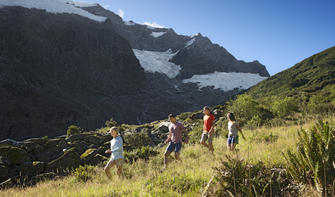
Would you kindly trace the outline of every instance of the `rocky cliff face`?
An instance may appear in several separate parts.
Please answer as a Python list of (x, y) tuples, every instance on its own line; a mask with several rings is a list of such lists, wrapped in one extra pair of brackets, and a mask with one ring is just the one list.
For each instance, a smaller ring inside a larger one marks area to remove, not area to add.
[(224, 48), (216, 44), (213, 44), (210, 40), (199, 33), (193, 36), (178, 35), (172, 28), (155, 28), (142, 25), (129, 21), (124, 21), (117, 15), (112, 12), (107, 10), (97, 4), (96, 6), (82, 8), (98, 16), (103, 16), (109, 18), (115, 27), (117, 32), (130, 42), (132, 48), (141, 50), (154, 51), (165, 51), (170, 49), (174, 52), (177, 52), (171, 62), (181, 66), (181, 72), (178, 78), (183, 79), (189, 78), (196, 74), (204, 74), (213, 73), (214, 71), (223, 72), (232, 72), (255, 73), (265, 77), (269, 77), (269, 74), (264, 65), (260, 64), (258, 61), (250, 62), (239, 61)]
[[(205, 105), (214, 105), (222, 103), (228, 98), (264, 79), (268, 74), (264, 66), (257, 62), (247, 63), (237, 60), (224, 48), (212, 43), (209, 39), (199, 34), (195, 36), (178, 35), (171, 28), (155, 28), (128, 21), (123, 21), (120, 17), (98, 5), (81, 7), (65, 1), (56, 0), (32, 9), (15, 6), (19, 1), (6, 3), (11, 7), (1, 7), (3, 2), (0, 2), (0, 133), (0, 139), (11, 138), (20, 140), (32, 137), (48, 136), (50, 137), (64, 134), (67, 127), (73, 123), (87, 130), (91, 130), (104, 126), (105, 121), (112, 118), (121, 123), (137, 124), (165, 118), (169, 113), (178, 113), (198, 109)], [(251, 77), (249, 81), (231, 83), (226, 76), (238, 80), (239, 72), (252, 73), (243, 76), (243, 79)], [(233, 76), (229, 72), (237, 72)]]
[(39, 10), (33, 10), (17, 7), (0, 8), (0, 87), (1, 91), (0, 108), (1, 131), (0, 138), (9, 138), (22, 139), (28, 137), (63, 134), (66, 127), (70, 124), (78, 124), (85, 128), (93, 128), (98, 125), (103, 125), (104, 121), (110, 118), (115, 111), (113, 107), (113, 96), (136, 95), (142, 87), (146, 86), (146, 79), (143, 69), (134, 55), (127, 41), (117, 34), (108, 20), (102, 24), (82, 17), (65, 14), (60, 15), (52, 14)]

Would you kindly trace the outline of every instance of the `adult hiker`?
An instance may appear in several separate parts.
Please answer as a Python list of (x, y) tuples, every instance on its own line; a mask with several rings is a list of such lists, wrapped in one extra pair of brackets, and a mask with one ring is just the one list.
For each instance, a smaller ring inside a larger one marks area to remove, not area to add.
[(243, 139), (245, 139), (244, 135), (243, 134), (242, 130), (238, 124), (235, 117), (233, 113), (231, 113), (231, 112), (227, 114), (228, 124), (228, 131), (229, 131), (228, 135), (227, 144), (227, 148), (232, 151), (236, 149), (235, 148), (239, 141), (239, 137), (238, 132), (240, 131), (242, 135)]
[[(173, 114), (170, 114), (168, 117), (169, 121), (171, 122), (168, 128), (169, 128), (169, 130), (168, 139), (164, 142), (169, 144), (164, 154), (164, 168), (166, 169), (168, 165), (168, 158), (170, 154), (174, 151), (175, 153), (175, 158), (180, 161), (181, 161), (180, 157), (180, 153), (182, 146), (182, 134), (185, 133), (186, 133), (186, 131), (182, 123), (178, 122)], [(187, 142), (187, 137), (185, 141)]]
[[(204, 123), (203, 127), (203, 131), (200, 142), (202, 145), (206, 147), (213, 153), (214, 150), (212, 142), (213, 142), (213, 138), (215, 121), (215, 117), (212, 113), (211, 115), (210, 108), (207, 106), (206, 105), (203, 109), (204, 116), (203, 119)], [(208, 143), (205, 142), (208, 141)]]
[(117, 128), (116, 127), (112, 127), (109, 132), (112, 136), (113, 138), (111, 141), (111, 146), (110, 150), (106, 150), (105, 153), (110, 153), (111, 155), (110, 159), (106, 166), (105, 166), (104, 170), (108, 178), (111, 179), (110, 169), (114, 166), (118, 167), (117, 168), (117, 173), (119, 177), (122, 177), (122, 166), (124, 161), (123, 150), (123, 140), (121, 136), (120, 136)]

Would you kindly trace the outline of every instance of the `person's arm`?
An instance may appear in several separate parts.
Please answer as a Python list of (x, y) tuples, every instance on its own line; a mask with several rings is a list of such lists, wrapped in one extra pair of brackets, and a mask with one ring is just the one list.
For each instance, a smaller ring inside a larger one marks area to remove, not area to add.
[(237, 124), (236, 125), (237, 130), (238, 128), (238, 132), (239, 130), (241, 134), (243, 139), (246, 139), (242, 131), (241, 127)]
[(215, 118), (213, 118), (212, 126), (209, 132), (210, 135), (214, 134), (213, 133), (216, 122)]
[(165, 141), (164, 143), (167, 144), (169, 141), (170, 143), (171, 137), (171, 131), (169, 131), (168, 137)]

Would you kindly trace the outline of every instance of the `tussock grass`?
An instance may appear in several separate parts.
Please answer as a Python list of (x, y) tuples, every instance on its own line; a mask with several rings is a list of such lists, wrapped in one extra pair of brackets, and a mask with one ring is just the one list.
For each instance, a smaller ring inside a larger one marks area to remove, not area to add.
[[(76, 196), (80, 197), (87, 196), (91, 197), (96, 196), (200, 196), (204, 187), (213, 174), (213, 167), (218, 166), (221, 159), (225, 159), (225, 155), (230, 154), (237, 154), (227, 150), (225, 137), (214, 138), (214, 144), (215, 152), (212, 156), (207, 149), (197, 144), (184, 144), (181, 155), (182, 163), (178, 162), (171, 158), (168, 170), (163, 171), (163, 155), (165, 147), (160, 150), (160, 154), (149, 159), (149, 161), (139, 160), (131, 164), (124, 164), (124, 172), (125, 178), (121, 179), (116, 176), (116, 169), (112, 169), (112, 180), (108, 180), (104, 173), (102, 165), (96, 166), (96, 170), (91, 179), (86, 182), (78, 182), (74, 175), (52, 180), (41, 182), (32, 187), (22, 188), (14, 188), (0, 191), (0, 197), (14, 197), (19, 196), (44, 197), (49, 196), (54, 197)], [(315, 122), (310, 122), (301, 126), (296, 126), (278, 127), (269, 129), (265, 128), (261, 128), (253, 130), (244, 130), (246, 140), (240, 138), (240, 143), (237, 147), (239, 156), (252, 163), (263, 161), (264, 165), (275, 166), (285, 165), (285, 161), (281, 153), (289, 149), (294, 152), (296, 151), (297, 134), (297, 130), (301, 128), (310, 128)], [(267, 135), (270, 133), (279, 137), (276, 141), (269, 143), (263, 141), (257, 142), (251, 139), (255, 132), (261, 135)]]

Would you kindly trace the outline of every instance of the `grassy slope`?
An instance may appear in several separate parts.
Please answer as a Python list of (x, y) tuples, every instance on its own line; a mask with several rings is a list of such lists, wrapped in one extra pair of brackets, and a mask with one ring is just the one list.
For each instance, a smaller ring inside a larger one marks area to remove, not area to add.
[[(224, 159), (226, 154), (231, 154), (226, 148), (226, 138), (215, 138), (214, 145), (216, 150), (214, 156), (209, 155), (207, 150), (202, 147), (198, 144), (192, 145), (185, 145), (182, 152), (183, 163), (172, 161), (168, 171), (160, 172), (163, 164), (162, 155), (165, 149), (161, 149), (161, 154), (155, 157), (151, 158), (149, 162), (139, 161), (131, 165), (127, 163), (124, 168), (125, 175), (133, 178), (120, 180), (116, 175), (115, 169), (113, 169), (113, 179), (110, 181), (105, 177), (102, 166), (97, 167), (97, 173), (92, 180), (85, 183), (75, 181), (75, 176), (69, 176), (58, 180), (41, 182), (36, 186), (23, 189), (18, 188), (14, 188), (4, 191), (0, 191), (0, 196), (32, 196), (36, 197), (41, 196), (182, 196), (200, 196), (201, 190), (213, 174), (212, 168), (219, 164), (220, 159)], [(284, 162), (281, 152), (289, 148), (294, 151), (297, 137), (297, 130), (301, 126), (290, 126), (288, 127), (280, 127), (269, 129), (245, 130), (247, 141), (241, 139), (239, 147), (239, 155), (245, 159), (254, 162), (261, 160), (268, 165), (274, 166), (283, 164)], [(255, 133), (260, 136), (269, 134), (269, 132), (279, 136), (278, 140), (273, 143), (256, 142), (251, 143), (250, 139)], [(309, 129), (311, 123), (302, 126)]]
[(324, 95), (328, 95), (330, 91), (334, 91), (335, 87), (335, 46), (312, 56), (298, 63), (292, 67), (273, 76), (267, 79), (253, 87), (247, 92), (257, 98), (268, 96), (274, 96), (274, 95), (282, 97), (286, 96), (290, 96), (297, 97), (302, 95), (300, 94), (305, 94), (305, 96), (320, 94)]

